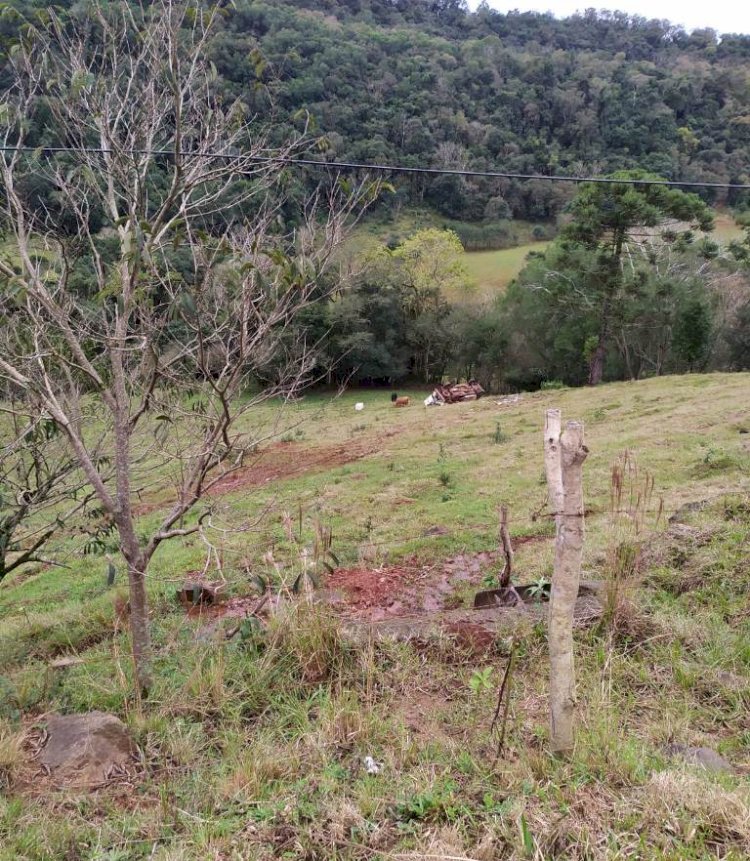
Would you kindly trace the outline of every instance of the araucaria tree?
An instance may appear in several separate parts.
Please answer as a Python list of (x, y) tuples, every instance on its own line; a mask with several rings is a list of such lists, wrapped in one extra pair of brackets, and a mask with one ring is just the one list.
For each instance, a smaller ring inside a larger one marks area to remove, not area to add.
[[(712, 230), (712, 211), (697, 195), (662, 185), (648, 183), (660, 179), (641, 171), (623, 171), (608, 178), (624, 183), (584, 184), (569, 208), (570, 220), (544, 255), (535, 255), (507, 296), (511, 327), (532, 333), (533, 350), (543, 362), (554, 365), (566, 380), (597, 385), (603, 378), (607, 361), (616, 348), (631, 375), (633, 355), (655, 340), (653, 364), (662, 368), (666, 340), (672, 339), (672, 328), (691, 302), (696, 291), (688, 278), (664, 272), (659, 262), (665, 251), (689, 248), (695, 230)], [(583, 359), (588, 364), (585, 375), (578, 370)]]
[[(151, 684), (151, 649), (146, 578), (153, 555), (163, 542), (200, 529), (196, 504), (228, 470), (236, 469), (257, 438), (236, 418), (262, 398), (294, 390), (313, 374), (314, 354), (301, 329), (292, 343), (283, 333), (303, 309), (340, 286), (331, 264), (345, 224), (374, 190), (367, 182), (355, 186), (332, 180), (311, 199), (299, 202), (294, 226), (284, 220), (285, 162), (308, 143), (304, 127), (295, 140), (271, 144), (269, 134), (248, 117), (240, 102), (224, 102), (205, 48), (217, 13), (164, 1), (150, 5), (98, 3), (80, 6), (63, 21), (51, 9), (23, 29), (20, 42), (10, 53), (10, 84), (0, 105), (4, 128), (0, 166), (6, 252), (0, 261), (0, 376), (27, 413), (34, 410), (53, 421), (107, 517), (113, 522), (128, 572), (132, 644), (137, 688), (144, 693)], [(134, 495), (166, 482), (173, 483), (172, 503), (158, 525), (145, 535), (138, 521)], [(275, 384), (253, 397), (237, 397), (283, 343), (283, 357), (276, 356)]]
[[(598, 307), (598, 328), (589, 363), (589, 385), (596, 385), (602, 380), (607, 349), (613, 334), (613, 325), (630, 293), (627, 274), (623, 267), (623, 251), (636, 232), (661, 226), (670, 221), (686, 223), (692, 227), (706, 231), (713, 228), (711, 209), (696, 195), (662, 185), (638, 184), (590, 184), (584, 186), (570, 206), (572, 220), (563, 231), (563, 240), (585, 248), (594, 255), (589, 288)], [(611, 177), (647, 182), (661, 179), (640, 171), (624, 171)]]

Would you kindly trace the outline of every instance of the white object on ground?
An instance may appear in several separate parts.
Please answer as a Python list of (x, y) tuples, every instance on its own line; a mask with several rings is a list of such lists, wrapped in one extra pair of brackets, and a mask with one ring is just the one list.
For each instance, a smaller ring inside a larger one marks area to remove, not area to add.
[(364, 403), (358, 401), (355, 405), (355, 409), (356, 411), (360, 411), (364, 409)]
[(427, 406), (434, 405), (438, 405), (438, 401), (435, 399), (433, 395), (429, 395), (424, 401), (424, 405)]
[(365, 769), (368, 774), (375, 775), (380, 772), (381, 766), (369, 755), (364, 757), (364, 763)]
[(507, 406), (514, 405), (522, 401), (522, 397), (519, 393), (501, 398), (500, 400), (496, 402), (498, 406)]

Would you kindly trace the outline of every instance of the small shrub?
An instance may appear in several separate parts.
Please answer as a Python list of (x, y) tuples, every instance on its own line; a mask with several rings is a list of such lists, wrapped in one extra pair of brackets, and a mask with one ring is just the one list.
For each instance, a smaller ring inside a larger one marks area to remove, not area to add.
[(292, 604), (273, 619), (269, 634), (269, 652), (272, 658), (282, 661), (289, 669), (292, 676), (307, 684), (318, 684), (336, 676), (341, 670), (349, 651), (335, 618), (320, 607), (304, 601)]
[(727, 520), (733, 520), (742, 522), (746, 522), (750, 521), (750, 500), (744, 499), (728, 498), (724, 504), (724, 518)]
[(709, 446), (705, 454), (695, 466), (693, 472), (696, 477), (703, 477), (713, 473), (733, 469), (739, 466), (737, 459), (731, 454), (722, 449)]
[(558, 390), (566, 388), (566, 386), (563, 381), (557, 380), (545, 380), (541, 382), (540, 387), (542, 391), (553, 390)]
[(643, 549), (652, 530), (656, 528), (661, 518), (663, 501), (655, 499), (653, 476), (648, 472), (640, 469), (631, 452), (625, 449), (612, 466), (610, 484), (610, 540), (607, 552), (605, 604), (603, 618), (603, 623), (612, 634), (627, 637), (643, 627), (640, 613), (633, 600), (633, 594), (642, 580)]
[(493, 679), (494, 669), (491, 665), (480, 670), (475, 670), (468, 682), (469, 687), (474, 694), (478, 694), (492, 690), (494, 686)]
[(426, 822), (451, 822), (455, 821), (467, 812), (456, 797), (457, 786), (453, 780), (444, 779), (437, 781), (431, 786), (413, 795), (396, 805), (395, 811), (397, 819), (403, 822), (417, 821)]
[(497, 421), (495, 430), (492, 437), (493, 444), (501, 444), (507, 440), (507, 436), (502, 430), (501, 425)]
[(0, 725), (0, 792), (7, 789), (11, 786), (14, 774), (21, 765), (24, 757), (21, 742), (21, 734), (12, 732), (9, 728)]

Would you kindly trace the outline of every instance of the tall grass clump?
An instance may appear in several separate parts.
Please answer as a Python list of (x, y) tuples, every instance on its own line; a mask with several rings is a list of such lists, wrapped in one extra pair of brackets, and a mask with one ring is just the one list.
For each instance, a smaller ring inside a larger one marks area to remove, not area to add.
[(614, 637), (629, 637), (638, 634), (639, 618), (635, 595), (642, 582), (644, 547), (660, 522), (663, 511), (663, 499), (655, 499), (655, 484), (653, 475), (639, 466), (632, 452), (626, 450), (620, 454), (612, 465), (610, 477), (610, 497), (607, 552), (606, 551), (603, 627)]

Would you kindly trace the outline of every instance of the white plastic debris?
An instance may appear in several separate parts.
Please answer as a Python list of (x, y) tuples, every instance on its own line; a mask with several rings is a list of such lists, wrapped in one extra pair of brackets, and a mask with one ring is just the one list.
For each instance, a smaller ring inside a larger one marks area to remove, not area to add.
[(363, 758), (364, 766), (367, 773), (373, 775), (379, 774), (381, 769), (381, 765), (376, 762), (373, 757), (368, 755)]
[(364, 403), (358, 401), (355, 405), (355, 409), (356, 411), (360, 411), (364, 409)]
[(496, 402), (498, 406), (508, 406), (517, 404), (522, 401), (522, 396), (518, 394), (507, 396), (502, 398)]

